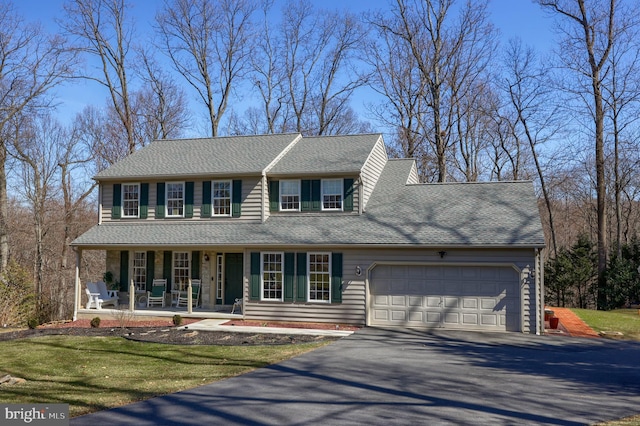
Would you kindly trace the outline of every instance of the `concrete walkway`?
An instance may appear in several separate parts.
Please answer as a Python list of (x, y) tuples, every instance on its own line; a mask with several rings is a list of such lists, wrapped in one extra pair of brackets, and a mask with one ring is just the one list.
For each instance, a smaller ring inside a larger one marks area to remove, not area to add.
[(231, 332), (254, 333), (265, 333), (278, 334), (301, 335), (326, 336), (343, 337), (351, 335), (353, 331), (335, 329), (318, 329), (298, 328), (286, 327), (288, 328), (270, 327), (242, 326), (221, 325), (229, 320), (229, 319), (208, 319), (180, 327), (180, 329), (196, 330), (201, 331), (220, 331)]

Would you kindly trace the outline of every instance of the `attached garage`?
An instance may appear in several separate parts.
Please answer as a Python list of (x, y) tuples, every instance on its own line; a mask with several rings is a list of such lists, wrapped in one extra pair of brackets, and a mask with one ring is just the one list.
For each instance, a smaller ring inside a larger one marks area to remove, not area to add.
[(499, 331), (521, 331), (522, 301), (520, 281), (520, 273), (511, 265), (451, 265), (441, 264), (425, 265), (397, 264), (389, 265), (379, 264), (372, 269), (369, 281), (369, 296), (368, 300), (369, 326), (392, 326)]

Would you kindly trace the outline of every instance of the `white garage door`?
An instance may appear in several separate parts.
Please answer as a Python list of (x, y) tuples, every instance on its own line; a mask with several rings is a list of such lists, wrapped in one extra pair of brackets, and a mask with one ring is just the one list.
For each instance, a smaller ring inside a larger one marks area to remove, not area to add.
[(378, 265), (372, 272), (369, 297), (370, 325), (379, 326), (396, 326), (507, 331), (520, 331), (520, 296), (519, 275), (513, 268), (492, 266), (454, 266)]

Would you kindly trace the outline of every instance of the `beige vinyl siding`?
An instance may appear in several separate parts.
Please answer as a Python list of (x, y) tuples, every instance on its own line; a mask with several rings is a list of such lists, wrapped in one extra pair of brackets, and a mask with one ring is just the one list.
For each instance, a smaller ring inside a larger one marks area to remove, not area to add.
[(106, 184), (101, 184), (101, 188), (102, 200), (100, 200), (102, 207), (101, 214), (102, 212), (102, 218), (101, 216), (102, 221), (111, 221), (111, 215), (113, 204), (113, 183), (108, 183)]
[[(261, 189), (261, 178), (252, 176), (248, 177), (220, 178), (220, 180), (242, 180), (242, 196), (241, 217), (237, 218), (223, 217), (201, 218), (201, 209), (203, 198), (202, 187), (203, 179), (196, 180), (190, 179), (182, 179), (178, 178), (170, 180), (184, 182), (190, 181), (194, 182), (194, 205), (193, 218), (184, 220), (215, 220), (226, 221), (230, 220), (239, 221), (261, 221), (262, 198)], [(101, 183), (102, 205), (102, 221), (111, 221), (111, 212), (113, 205), (113, 186), (114, 182)], [(174, 219), (155, 219), (155, 215), (157, 200), (157, 182), (168, 182), (169, 180), (158, 181), (144, 182), (149, 184), (148, 212), (148, 216), (146, 220), (176, 220)], [(123, 219), (128, 221), (137, 219)]]
[[(388, 160), (388, 156), (382, 138), (380, 138), (374, 147), (362, 168), (361, 177), (363, 188), (362, 210), (366, 210), (366, 205), (371, 194), (383, 170), (385, 165)], [(357, 206), (354, 202), (354, 210)]]
[[(244, 310), (245, 318), (253, 320), (266, 320), (309, 322), (317, 322), (358, 325), (362, 327), (365, 323), (365, 293), (364, 274), (358, 278), (355, 274), (355, 263), (351, 260), (355, 251), (351, 250), (329, 249), (320, 249), (315, 247), (293, 249), (287, 248), (273, 248), (265, 251), (286, 252), (306, 252), (329, 251), (343, 253), (343, 284), (342, 303), (279, 302), (262, 302), (248, 301), (246, 297)], [(249, 295), (250, 260), (251, 252), (259, 252), (259, 249), (245, 251), (244, 255), (245, 263), (245, 274), (244, 291), (245, 295)]]
[[(376, 263), (384, 263), (395, 262), (409, 264), (413, 263), (420, 264), (427, 263), (451, 265), (484, 263), (489, 264), (513, 264), (521, 270), (527, 267), (533, 269), (535, 265), (535, 254), (533, 249), (492, 250), (488, 249), (477, 250), (463, 249), (443, 249), (448, 253), (441, 259), (438, 253), (441, 249), (330, 249), (325, 248), (321, 250), (343, 253), (343, 292), (341, 304), (323, 304), (296, 302), (254, 302), (245, 300), (245, 315), (247, 319), (339, 323), (365, 326), (367, 319), (366, 281), (368, 269)], [(526, 333), (536, 333), (536, 315), (539, 310), (535, 297), (535, 276), (531, 276), (524, 284), (521, 292), (522, 320), (522, 331)], [(260, 251), (257, 249), (245, 251), (245, 296), (249, 292), (250, 262), (250, 253)], [(268, 251), (299, 252), (320, 251), (317, 247), (291, 249), (278, 248)], [(356, 276), (356, 266), (359, 266), (362, 272), (361, 276)]]
[(406, 183), (409, 184), (419, 184), (420, 182), (415, 162), (414, 162), (412, 167), (411, 168), (410, 174), (408, 179)]

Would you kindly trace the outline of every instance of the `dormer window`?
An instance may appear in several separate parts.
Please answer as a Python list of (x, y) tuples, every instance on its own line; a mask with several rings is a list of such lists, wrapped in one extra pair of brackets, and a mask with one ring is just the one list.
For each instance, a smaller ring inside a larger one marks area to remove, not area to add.
[(167, 217), (184, 217), (184, 182), (168, 182), (166, 185), (166, 199)]
[(280, 211), (300, 211), (300, 180), (284, 180), (280, 182)]
[(140, 185), (136, 183), (137, 184), (122, 184), (122, 217), (127, 218), (135, 218), (139, 217), (140, 197)]
[(343, 179), (326, 179), (322, 181), (322, 210), (342, 210), (343, 192)]

